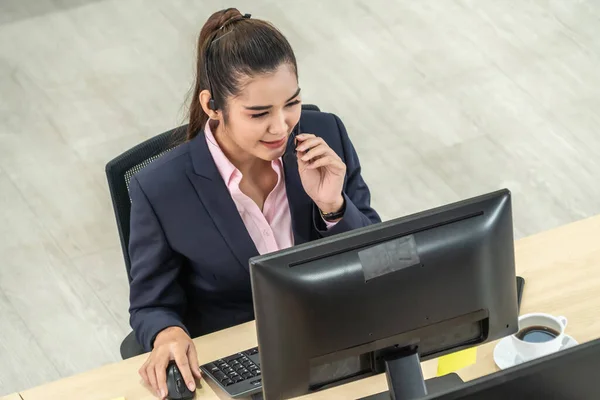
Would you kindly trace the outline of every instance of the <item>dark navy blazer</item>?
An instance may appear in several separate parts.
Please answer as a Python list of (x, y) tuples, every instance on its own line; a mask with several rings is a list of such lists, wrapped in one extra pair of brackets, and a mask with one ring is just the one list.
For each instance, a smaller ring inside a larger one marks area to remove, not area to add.
[[(131, 259), (130, 322), (138, 341), (146, 351), (151, 351), (156, 334), (170, 325), (182, 327), (192, 338), (254, 319), (248, 260), (258, 253), (209, 151), (204, 134), (201, 132), (196, 138), (173, 149), (132, 177), (130, 184), (130, 195), (132, 200), (129, 251)], [(335, 226), (327, 230), (314, 204), (302, 187), (291, 139), (283, 159), (285, 180), (295, 245), (379, 222), (381, 217), (370, 206), (370, 192), (361, 175), (360, 163), (354, 148), (340, 119), (332, 114), (313, 111), (302, 111), (302, 131), (321, 136), (346, 164), (347, 172), (343, 192), (346, 203), (345, 215)]]

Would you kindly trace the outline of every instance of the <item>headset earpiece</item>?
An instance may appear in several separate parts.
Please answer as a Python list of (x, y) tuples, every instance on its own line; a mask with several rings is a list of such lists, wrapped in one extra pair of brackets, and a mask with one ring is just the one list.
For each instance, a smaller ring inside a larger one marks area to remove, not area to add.
[[(209, 102), (208, 106), (210, 110), (217, 111), (217, 110), (214, 99), (211, 98), (209, 101)], [(212, 96), (212, 93), (211, 94)]]

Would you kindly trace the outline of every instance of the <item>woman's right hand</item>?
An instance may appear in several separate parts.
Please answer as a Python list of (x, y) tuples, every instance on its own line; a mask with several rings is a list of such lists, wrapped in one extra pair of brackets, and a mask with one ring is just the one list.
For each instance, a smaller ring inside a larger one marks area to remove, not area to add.
[(151, 387), (159, 398), (163, 399), (167, 396), (168, 392), (166, 381), (166, 370), (170, 360), (175, 360), (188, 388), (193, 392), (196, 388), (195, 378), (201, 379), (201, 374), (196, 351), (194, 343), (185, 331), (179, 327), (169, 327), (160, 332), (155, 338), (153, 350), (144, 365), (140, 368), (139, 373), (142, 377), (145, 383)]

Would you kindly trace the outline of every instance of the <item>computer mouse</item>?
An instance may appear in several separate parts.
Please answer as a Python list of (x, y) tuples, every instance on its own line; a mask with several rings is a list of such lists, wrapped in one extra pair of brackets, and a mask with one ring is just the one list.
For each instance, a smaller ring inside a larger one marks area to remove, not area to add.
[(189, 390), (177, 365), (174, 360), (169, 362), (166, 373), (168, 393), (167, 400), (186, 400), (195, 398), (195, 393)]

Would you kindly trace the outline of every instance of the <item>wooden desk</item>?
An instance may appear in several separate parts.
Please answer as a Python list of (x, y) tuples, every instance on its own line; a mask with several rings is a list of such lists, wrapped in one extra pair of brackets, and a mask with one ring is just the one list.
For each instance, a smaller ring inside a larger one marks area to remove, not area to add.
[[(517, 272), (526, 279), (521, 311), (525, 313), (537, 311), (566, 316), (569, 320), (567, 332), (581, 343), (600, 337), (600, 321), (597, 317), (600, 312), (600, 226), (600, 215), (516, 241)], [(21, 392), (22, 400), (68, 400), (72, 399), (109, 400), (122, 396), (129, 400), (156, 399), (143, 385), (137, 371), (148, 356), (143, 355)], [(194, 339), (201, 364), (256, 346), (256, 337), (253, 322)], [(379, 375), (304, 397), (314, 399), (356, 398), (386, 390), (385, 375)], [(494, 343), (478, 347), (477, 363), (458, 372), (464, 380), (470, 380), (497, 371), (492, 358)], [(203, 388), (198, 391), (199, 399), (219, 399), (217, 393), (203, 380)], [(423, 363), (425, 378), (435, 376), (437, 361), (433, 360)]]
[(0, 396), (0, 400), (22, 400), (21, 396), (17, 393), (15, 393), (1, 397)]

